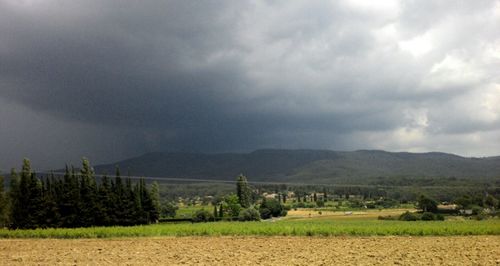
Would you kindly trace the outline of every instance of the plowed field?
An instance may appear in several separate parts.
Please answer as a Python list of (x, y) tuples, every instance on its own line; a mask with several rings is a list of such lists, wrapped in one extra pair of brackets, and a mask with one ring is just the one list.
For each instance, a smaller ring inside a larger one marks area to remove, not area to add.
[(5, 265), (116, 265), (174, 265), (187, 264), (212, 265), (365, 265), (500, 265), (500, 236), (409, 237), (396, 237), (172, 237), (109, 239), (0, 239), (0, 264)]

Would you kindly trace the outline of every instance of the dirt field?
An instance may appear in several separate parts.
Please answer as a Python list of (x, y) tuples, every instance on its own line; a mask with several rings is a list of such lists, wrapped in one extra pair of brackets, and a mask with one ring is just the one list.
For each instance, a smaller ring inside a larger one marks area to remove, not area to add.
[(118, 239), (87, 239), (65, 240), (43, 239), (0, 239), (0, 256), (2, 265), (86, 265), (106, 264), (135, 265), (171, 265), (190, 264), (213, 265), (307, 265), (371, 265), (375, 264), (382, 265), (500, 265), (500, 236), (472, 236), (468, 237), (332, 237), (328, 238), (310, 237), (181, 237)]

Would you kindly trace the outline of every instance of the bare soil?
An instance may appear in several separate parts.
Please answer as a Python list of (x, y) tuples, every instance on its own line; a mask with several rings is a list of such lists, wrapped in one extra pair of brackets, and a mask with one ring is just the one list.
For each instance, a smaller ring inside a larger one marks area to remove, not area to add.
[(500, 265), (500, 236), (460, 236), (458, 237), (287, 237), (176, 237), (109, 239), (81, 239), (69, 240), (47, 239), (0, 239), (0, 265), (180, 265), (185, 264), (208, 265)]

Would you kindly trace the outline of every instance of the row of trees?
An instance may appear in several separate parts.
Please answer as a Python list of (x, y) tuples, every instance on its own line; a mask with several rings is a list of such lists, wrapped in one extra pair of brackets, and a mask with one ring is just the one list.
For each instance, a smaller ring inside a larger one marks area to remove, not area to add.
[[(132, 225), (152, 223), (156, 222), (159, 217), (160, 208), (159, 189), (158, 184), (153, 183), (150, 190), (147, 187), (144, 178), (133, 184), (130, 178), (122, 179), (118, 167), (113, 180), (104, 175), (98, 182), (88, 160), (84, 158), (82, 162), (82, 167), (78, 172), (72, 167), (67, 167), (62, 178), (57, 178), (53, 174), (40, 178), (32, 171), (29, 159), (25, 159), (20, 174), (12, 169), (11, 176), (10, 191), (6, 193), (0, 193), (0, 210), (3, 215), (3, 223), (10, 228), (81, 227), (119, 225)], [(0, 187), (3, 191), (3, 182), (1, 182)]]

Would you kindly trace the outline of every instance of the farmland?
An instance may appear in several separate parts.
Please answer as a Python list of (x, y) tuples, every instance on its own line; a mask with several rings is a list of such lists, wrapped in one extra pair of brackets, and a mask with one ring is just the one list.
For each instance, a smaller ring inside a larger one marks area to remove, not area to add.
[(393, 265), (397, 264), (410, 265), (498, 265), (500, 261), (500, 236), (408, 237), (353, 237), (349, 236), (335, 237), (291, 237), (287, 236), (267, 237), (235, 237), (159, 237), (137, 238), (103, 239), (0, 239), (0, 255), (4, 265), (76, 265), (80, 264), (97, 265), (178, 265), (182, 264), (197, 265), (328, 265)]

